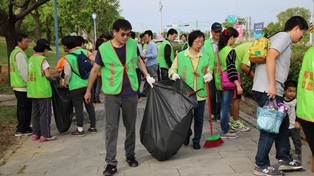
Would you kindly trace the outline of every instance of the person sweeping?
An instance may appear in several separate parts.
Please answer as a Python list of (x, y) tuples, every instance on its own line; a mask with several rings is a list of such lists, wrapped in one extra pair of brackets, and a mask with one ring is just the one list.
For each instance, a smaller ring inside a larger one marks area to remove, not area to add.
[[(199, 106), (193, 110), (194, 129), (193, 147), (196, 151), (201, 148), (200, 143), (200, 139), (202, 134), (203, 128), (203, 121), (205, 105), (207, 97), (207, 93), (205, 83), (212, 80), (212, 74), (209, 67), (209, 59), (207, 55), (201, 53), (201, 49), (204, 43), (205, 37), (203, 32), (197, 30), (190, 33), (188, 37), (188, 41), (189, 47), (188, 49), (179, 53), (174, 60), (171, 67), (168, 72), (169, 78), (175, 81), (178, 79), (182, 79), (195, 91), (197, 91), (197, 98)], [(189, 145), (190, 139), (192, 135), (192, 131), (190, 127), (183, 145)]]

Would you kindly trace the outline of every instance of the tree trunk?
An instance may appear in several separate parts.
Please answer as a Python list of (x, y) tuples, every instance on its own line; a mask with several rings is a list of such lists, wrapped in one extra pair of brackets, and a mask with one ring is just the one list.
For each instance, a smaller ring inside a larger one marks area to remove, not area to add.
[(40, 19), (39, 14), (37, 10), (35, 10), (33, 14), (32, 12), (31, 14), (34, 19), (36, 27), (36, 36), (35, 34), (36, 38), (36, 41), (40, 39), (41, 39), (41, 34)]
[[(7, 46), (7, 50), (8, 66), (8, 74), (9, 72), (10, 70), (10, 55), (12, 51), (15, 47), (16, 46), (15, 39), (16, 32), (15, 27), (15, 22), (14, 24), (13, 20), (6, 20), (3, 24), (2, 28), (5, 36)], [(8, 84), (10, 81), (10, 75), (9, 73), (8, 75)]]
[(52, 34), (51, 30), (50, 25), (47, 21), (46, 24), (46, 29), (47, 35), (47, 39), (49, 42), (50, 44), (51, 42), (52, 36), (51, 32)]

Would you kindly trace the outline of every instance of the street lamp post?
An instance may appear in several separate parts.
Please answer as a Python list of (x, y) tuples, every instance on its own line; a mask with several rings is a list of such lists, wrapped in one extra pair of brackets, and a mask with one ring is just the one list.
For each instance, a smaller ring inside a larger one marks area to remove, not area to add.
[(94, 43), (96, 46), (96, 21), (97, 15), (94, 11), (94, 13), (92, 13), (92, 18), (94, 22)]
[(160, 18), (160, 33), (162, 36), (162, 10), (163, 6), (161, 0), (159, 0), (159, 4)]

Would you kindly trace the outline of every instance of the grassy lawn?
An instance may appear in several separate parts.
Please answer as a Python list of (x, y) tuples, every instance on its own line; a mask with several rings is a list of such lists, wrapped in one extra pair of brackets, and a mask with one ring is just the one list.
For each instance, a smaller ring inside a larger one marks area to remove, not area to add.
[[(0, 158), (3, 158), (6, 150), (10, 148), (10, 147), (18, 142), (15, 136), (14, 137), (17, 122), (16, 115), (16, 106), (0, 106), (0, 134), (1, 132), (0, 139)], [(2, 164), (4, 163), (0, 163), (0, 167)]]

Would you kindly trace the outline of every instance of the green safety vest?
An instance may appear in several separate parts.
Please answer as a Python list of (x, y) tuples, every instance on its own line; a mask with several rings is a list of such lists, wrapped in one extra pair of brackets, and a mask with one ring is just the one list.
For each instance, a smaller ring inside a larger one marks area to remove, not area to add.
[(216, 58), (215, 50), (214, 52), (213, 49), (211, 42), (211, 41), (212, 40), (209, 39), (205, 40), (203, 48), (204, 49), (203, 51), (203, 55), (207, 55), (209, 59), (210, 70), (212, 71), (214, 67), (214, 61)]
[(174, 57), (174, 53), (171, 43), (167, 40), (163, 40), (163, 41), (160, 48), (159, 47), (157, 61), (158, 61), (160, 68), (164, 68), (169, 69), (169, 66), (168, 66), (164, 57), (164, 53), (165, 47), (167, 44), (170, 45), (171, 49), (171, 54), (170, 58), (173, 63)]
[(52, 89), (50, 83), (50, 82), (43, 73), (42, 66), (43, 61), (47, 59), (43, 56), (39, 55), (37, 56), (31, 56), (28, 62), (28, 73), (27, 92), (27, 97), (30, 98), (51, 98), (52, 96)]
[[(181, 50), (184, 50), (188, 48), (188, 42), (184, 42), (183, 45), (181, 46)], [(186, 48), (185, 47), (186, 47)], [(185, 48), (185, 49), (184, 48)]]
[(128, 39), (126, 43), (126, 61), (124, 66), (120, 60), (111, 43), (112, 42), (107, 42), (103, 44), (99, 47), (99, 51), (104, 65), (101, 70), (102, 76), (102, 89), (105, 94), (116, 95), (121, 93), (122, 89), (124, 74), (126, 72), (132, 89), (135, 93), (138, 89), (138, 81), (136, 71), (136, 67), (138, 59), (137, 50), (137, 46), (136, 41), (132, 39)]
[(312, 110), (311, 110), (314, 97), (313, 82), (314, 84), (314, 61), (313, 57), (314, 53), (314, 47), (312, 46), (305, 54), (301, 69), (299, 75), (297, 91), (297, 102), (296, 113), (297, 117), (298, 117), (306, 121), (314, 123), (314, 111)]
[[(27, 84), (19, 75), (16, 63), (15, 55), (16, 57), (17, 53), (21, 52), (25, 55), (26, 59), (27, 59), (25, 52), (23, 50), (16, 48), (11, 52), (10, 59), (10, 79), (11, 87), (16, 88), (26, 88), (27, 86)], [(25, 61), (27, 62), (27, 60)]]
[[(226, 60), (229, 53), (233, 48), (229, 46), (225, 46), (222, 50), (219, 51), (220, 61), (220, 66), (222, 71), (225, 71), (227, 69), (227, 65)], [(218, 66), (218, 58), (215, 58), (214, 65), (214, 71), (213, 69), (214, 74), (215, 84), (217, 90), (223, 90), (221, 84), (219, 71)]]
[[(73, 55), (69, 54), (68, 53), (65, 57), (65, 58), (69, 63), (71, 67), (72, 71), (72, 73), (70, 79), (68, 83), (68, 86), (70, 91), (75, 89), (84, 88), (82, 87), (87, 87), (88, 83), (88, 79), (83, 79), (78, 75), (79, 73), (78, 66), (77, 57)], [(73, 53), (80, 54), (82, 50), (82, 52), (87, 56), (87, 50), (82, 48), (72, 51)], [(77, 72), (78, 74), (76, 74)], [(73, 73), (74, 72), (76, 73)]]
[(206, 86), (203, 77), (207, 72), (208, 64), (209, 66), (208, 60), (209, 62), (208, 56), (204, 55), (200, 58), (198, 62), (197, 68), (198, 69), (194, 70), (191, 59), (190, 57), (184, 55), (184, 52), (180, 52), (179, 54), (178, 52), (178, 60), (177, 58), (178, 66), (178, 73), (187, 84), (192, 88), (194, 88), (194, 82), (196, 78), (196, 90), (193, 91), (195, 91), (200, 89), (202, 88), (204, 89), (198, 92), (197, 91), (198, 96), (202, 98), (206, 98), (207, 96)]

